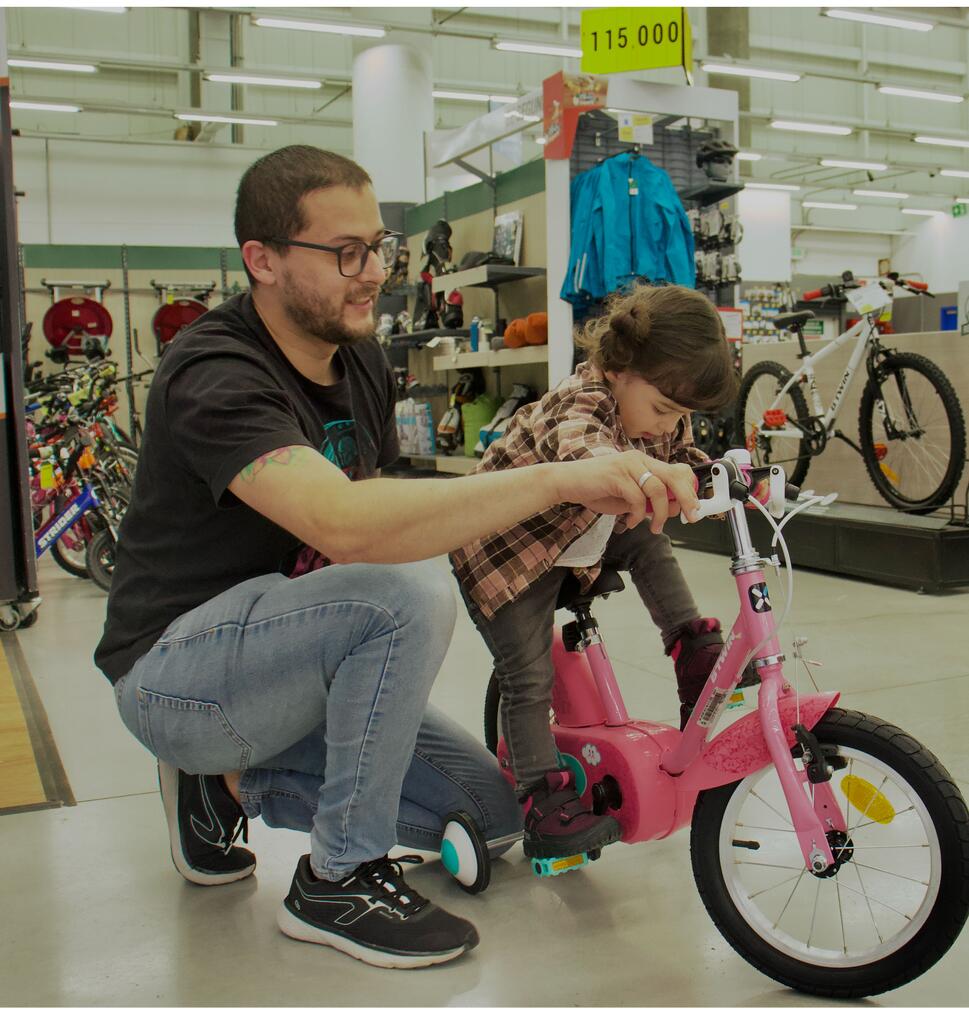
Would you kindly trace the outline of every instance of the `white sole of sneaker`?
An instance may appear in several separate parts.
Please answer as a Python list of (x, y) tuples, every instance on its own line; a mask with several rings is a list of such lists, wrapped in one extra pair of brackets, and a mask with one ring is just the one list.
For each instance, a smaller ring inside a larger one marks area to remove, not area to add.
[(363, 962), (377, 967), (403, 969), (425, 967), (450, 961), (462, 955), (468, 949), (463, 946), (448, 952), (414, 955), (383, 951), (369, 948), (336, 933), (332, 933), (309, 924), (293, 915), (283, 902), (277, 914), (277, 926), (287, 937), (303, 941), (332, 947)]
[(255, 869), (255, 865), (225, 874), (210, 874), (195, 869), (186, 862), (182, 849), (178, 825), (177, 806), (178, 769), (158, 760), (159, 783), (162, 801), (168, 826), (171, 856), (177, 871), (188, 881), (203, 886), (214, 886), (234, 882), (250, 876)]

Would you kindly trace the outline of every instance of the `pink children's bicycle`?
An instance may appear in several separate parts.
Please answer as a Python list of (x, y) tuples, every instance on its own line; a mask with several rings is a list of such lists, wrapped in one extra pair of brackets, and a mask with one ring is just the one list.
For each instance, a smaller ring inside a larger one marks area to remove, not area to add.
[[(969, 812), (952, 778), (931, 752), (894, 725), (862, 713), (837, 708), (838, 692), (797, 693), (797, 669), (813, 682), (801, 639), (795, 640), (787, 677), (778, 632), (763, 568), (782, 561), (762, 559), (752, 545), (745, 504), (756, 506), (770, 521), (788, 567), (787, 616), (793, 588), (783, 526), (795, 513), (823, 499), (806, 493), (784, 518), (790, 493), (780, 466), (753, 470), (747, 451), (736, 450), (706, 469), (700, 482), (701, 516), (726, 515), (736, 545), (731, 565), (741, 608), (685, 730), (628, 716), (590, 603), (624, 587), (616, 572), (603, 572), (587, 595), (562, 596), (576, 619), (556, 632), (553, 649), (556, 674), (551, 723), (562, 762), (574, 771), (578, 790), (596, 812), (614, 814), (627, 844), (664, 838), (690, 823), (692, 864), (697, 888), (712, 919), (735, 950), (766, 975), (799, 991), (833, 997), (861, 997), (897, 988), (928, 970), (956, 940), (969, 913)], [(485, 889), (490, 877), (490, 855), (509, 842), (484, 842), (467, 814), (451, 814), (441, 850), (445, 867), (472, 893)], [(759, 677), (757, 708), (709, 737), (724, 712), (750, 662)], [(507, 773), (505, 745), (498, 738), (498, 687), (493, 677), (485, 709), (486, 740)], [(598, 854), (532, 860), (533, 871), (545, 877), (583, 867)], [(767, 508), (756, 502), (750, 491), (769, 484)]]

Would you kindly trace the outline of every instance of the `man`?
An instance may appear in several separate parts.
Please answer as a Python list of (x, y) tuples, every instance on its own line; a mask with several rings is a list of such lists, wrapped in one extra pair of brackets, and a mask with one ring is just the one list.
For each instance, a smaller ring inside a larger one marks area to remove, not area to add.
[(277, 921), (294, 938), (327, 944), (377, 966), (414, 967), (451, 960), (478, 943), (475, 928), (415, 893), (386, 853), (395, 843), (436, 849), (446, 812), (465, 808), (490, 840), (521, 828), (520, 810), (489, 753), (426, 702), (452, 633), (455, 599), (445, 571), (420, 563), (564, 500), (584, 503), (641, 521), (650, 498), (657, 530), (668, 515), (667, 484), (687, 508), (696, 507), (691, 476), (637, 452), (447, 481), (382, 479), (378, 471), (397, 457), (393, 377), (374, 338), (374, 304), (384, 276), (385, 230), (369, 177), (355, 162), (311, 147), (291, 146), (261, 158), (242, 176), (234, 226), (252, 289), (205, 314), (169, 347), (152, 384), (132, 501), (121, 530), (106, 626), (95, 660), (113, 683), (122, 721), (156, 757), (175, 866), (191, 882), (214, 885), (244, 878), (256, 867), (253, 853), (232, 843), (249, 818), (310, 833), (310, 851), (299, 862)]

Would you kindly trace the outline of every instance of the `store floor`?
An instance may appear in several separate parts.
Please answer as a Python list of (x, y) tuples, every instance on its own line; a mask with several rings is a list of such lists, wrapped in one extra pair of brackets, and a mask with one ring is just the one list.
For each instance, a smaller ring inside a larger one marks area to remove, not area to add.
[[(612, 847), (589, 869), (542, 882), (531, 874), (517, 846), (496, 865), (490, 889), (478, 897), (467, 896), (431, 861), (409, 876), (419, 890), (476, 923), (482, 939), (478, 949), (454, 963), (425, 970), (391, 971), (372, 968), (325, 948), (289, 940), (276, 929), (275, 912), (306, 842), (303, 835), (252, 825), (249, 838), (260, 862), (254, 878), (221, 888), (197, 888), (182, 881), (171, 865), (152, 761), (118, 721), (107, 681), (94, 670), (91, 655), (102, 625), (104, 597), (93, 585), (67, 576), (46, 560), (40, 573), (44, 602), (38, 624), (17, 635), (44, 705), (77, 806), (0, 816), (0, 1001), (5, 1005), (585, 1006), (589, 1005), (814, 1006), (814, 1001), (781, 988), (745, 963), (725, 944), (702, 907), (691, 876), (687, 831), (659, 843)], [(932, 749), (969, 796), (969, 651), (965, 637), (969, 593), (930, 597), (802, 571), (795, 586), (795, 617), (784, 640), (796, 633), (810, 637), (808, 656), (826, 661), (818, 677), (822, 687), (843, 689), (842, 703), (896, 722)], [(632, 593), (612, 597), (598, 612), (632, 715), (671, 720), (676, 710), (670, 666)], [(462, 610), (454, 640), (432, 700), (479, 733), (489, 656)], [(964, 1003), (969, 933), (965, 933), (940, 963), (918, 981), (870, 1003), (888, 1006), (957, 1006)], [(733, 593), (723, 558), (682, 550), (683, 568), (707, 614), (733, 616)]]

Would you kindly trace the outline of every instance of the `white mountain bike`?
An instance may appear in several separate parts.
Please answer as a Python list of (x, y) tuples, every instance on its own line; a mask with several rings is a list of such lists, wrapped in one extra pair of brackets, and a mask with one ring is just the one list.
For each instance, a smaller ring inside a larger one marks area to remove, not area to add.
[[(841, 281), (804, 294), (804, 300), (845, 296), (860, 314), (859, 321), (816, 354), (809, 354), (803, 334), (804, 323), (815, 316), (810, 310), (774, 317), (775, 327), (792, 331), (800, 344), (801, 366), (793, 373), (777, 361), (757, 362), (743, 377), (737, 402), (735, 432), (750, 452), (755, 465), (782, 464), (794, 485), (802, 486), (812, 458), (823, 452), (832, 436), (842, 440), (859, 453), (878, 492), (891, 506), (913, 514), (926, 514), (950, 502), (961, 478), (966, 456), (965, 420), (953, 386), (938, 365), (921, 355), (883, 347), (876, 323), (891, 303), (895, 285), (921, 295), (931, 295), (924, 283), (899, 278), (897, 273), (865, 285), (845, 271)], [(853, 340), (855, 344), (842, 379), (828, 407), (825, 411), (815, 380), (814, 365)], [(860, 402), (858, 444), (836, 427), (840, 407), (863, 358), (868, 378)], [(806, 384), (811, 408), (801, 386)]]

